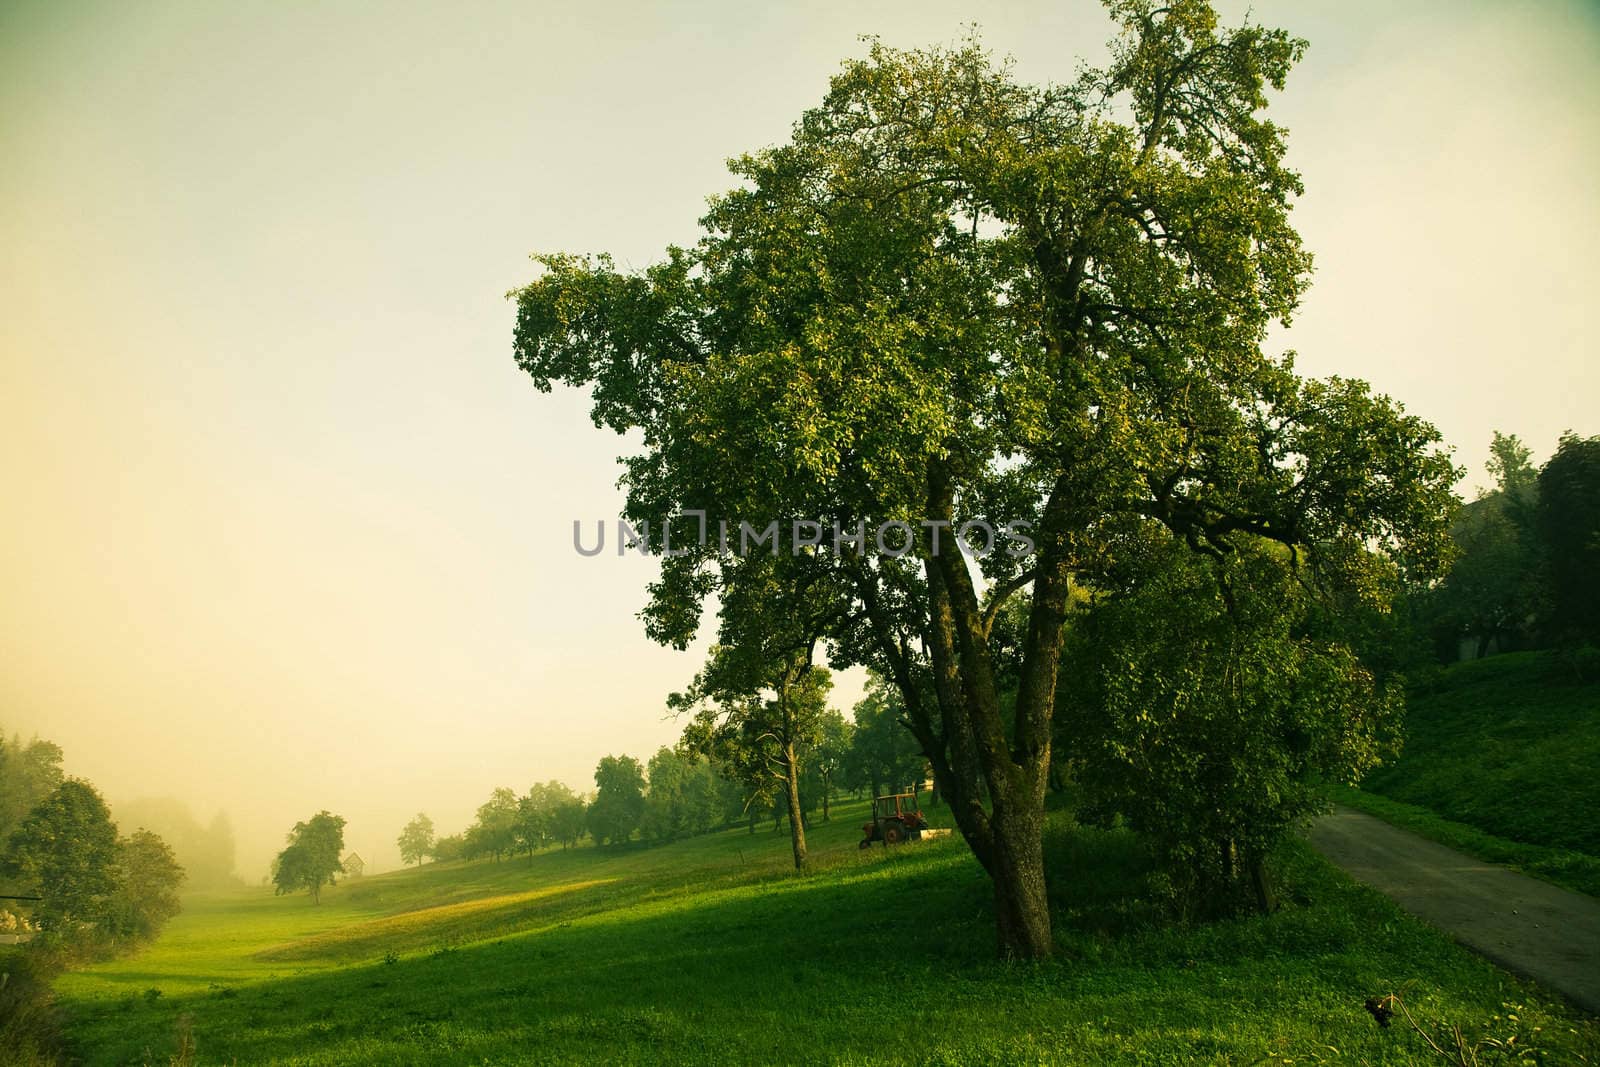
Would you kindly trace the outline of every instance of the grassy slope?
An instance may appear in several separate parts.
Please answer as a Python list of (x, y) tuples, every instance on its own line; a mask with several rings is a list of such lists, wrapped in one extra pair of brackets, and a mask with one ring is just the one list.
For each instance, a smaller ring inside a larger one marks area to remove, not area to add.
[(1397, 761), (1370, 776), (1363, 786), (1368, 796), (1345, 791), (1335, 798), (1485, 859), (1515, 866), (1571, 888), (1600, 896), (1600, 684), (1580, 684), (1542, 652), (1496, 656), (1450, 667), (1434, 692), (1412, 698), (1408, 711), (1406, 747)]
[(1077, 830), (1057, 815), (1049, 842), (1061, 959), (1041, 966), (994, 963), (986, 878), (959, 840), (856, 852), (859, 804), (813, 834), (819, 869), (802, 878), (785, 871), (786, 839), (733, 831), (653, 850), (552, 852), (518, 863), (451, 865), (371, 878), (327, 893), (323, 905), (256, 894), (197, 901), (145, 955), (65, 976), (58, 985), (78, 1051), (89, 1064), (165, 1061), (187, 1017), (203, 1063), (831, 1062), (1012, 1063), (1424, 1062), (1427, 1054), (1416, 1035), (1376, 1028), (1361, 1006), (1366, 996), (1401, 989), (1424, 1015), (1473, 1027), (1517, 1003), (1520, 1026), (1572, 1062), (1600, 1061), (1597, 1029), (1423, 927), (1297, 847), (1284, 858), (1287, 905), (1278, 914), (1184, 930), (1155, 926), (1136, 902), (1141, 859), (1126, 834)]

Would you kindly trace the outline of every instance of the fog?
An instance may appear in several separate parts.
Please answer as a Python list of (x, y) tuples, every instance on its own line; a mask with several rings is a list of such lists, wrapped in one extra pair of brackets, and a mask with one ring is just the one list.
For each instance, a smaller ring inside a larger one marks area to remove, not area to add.
[[(693, 236), (705, 196), (728, 186), (723, 158), (778, 141), (865, 32), (912, 47), (956, 39), (975, 8), (955, 3), (753, 5), (728, 2), (672, 6), (494, 4), (353, 6), (6, 4), (0, 22), (0, 463), (7, 507), (0, 542), (0, 726), (61, 744), (67, 770), (100, 786), (125, 830), (147, 818), (216, 872), (230, 824), (239, 875), (257, 881), (292, 823), (325, 808), (347, 817), (346, 843), (378, 870), (399, 864), (394, 839), (412, 813), (429, 812), (442, 834), (461, 829), (492, 788), (557, 778), (584, 790), (603, 754), (647, 755), (679, 733), (663, 706), (700, 660), (649, 644), (637, 619), (652, 562), (574, 552), (571, 522), (616, 516), (619, 440), (592, 427), (582, 395), (537, 393), (511, 362), (509, 289), (530, 279), (532, 250), (610, 251), (636, 267)], [(1302, 372), (1363, 377), (1439, 425), (1478, 485), (1492, 430), (1519, 433), (1542, 461), (1564, 429), (1600, 433), (1593, 354), (1600, 228), (1600, 16), (1593, 4), (1331, 3), (1256, 0), (1253, 17), (1309, 37), (1312, 49), (1274, 109), (1308, 189), (1295, 215), (1317, 263), (1316, 283), (1292, 329), (1273, 342), (1297, 349)], [(1055, 0), (984, 13), (984, 38), (1035, 80), (1071, 78), (1073, 57), (1098, 50), (1109, 25), (1096, 3)], [(861, 683), (844, 678), (834, 702), (848, 708)]]

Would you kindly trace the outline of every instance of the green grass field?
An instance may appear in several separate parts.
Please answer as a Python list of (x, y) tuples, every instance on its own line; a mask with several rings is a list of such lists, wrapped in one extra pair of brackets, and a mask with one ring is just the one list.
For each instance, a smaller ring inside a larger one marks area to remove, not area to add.
[(1600, 684), (1579, 682), (1547, 653), (1517, 653), (1454, 665), (1431, 692), (1411, 697), (1407, 711), (1406, 744), (1398, 760), (1369, 776), (1361, 792), (1338, 791), (1335, 799), (1492, 862), (1507, 864), (1580, 892), (1600, 894)]
[(1548, 1048), (1552, 1062), (1600, 1062), (1597, 1028), (1404, 916), (1385, 900), (1345, 879), (1301, 847), (1281, 860), (1284, 906), (1276, 914), (1188, 928), (1164, 926), (1140, 899), (1144, 865), (1138, 844), (1124, 833), (1078, 829), (1057, 812), (1048, 841), (1060, 958), (1044, 965), (1005, 965), (994, 961), (987, 880), (959, 839), (859, 852), (855, 845), (865, 805), (849, 803), (811, 833), (816, 868), (802, 877), (787, 869), (787, 837), (734, 830), (654, 849), (552, 851), (529, 860), (439, 866), (369, 878), (328, 891), (321, 906), (259, 890), (193, 900), (160, 940), (142, 955), (67, 974), (56, 983), (74, 1052), (87, 1064), (168, 1063), (188, 1031), (200, 1063), (1183, 1063), (1426, 1063), (1431, 1055), (1415, 1033), (1377, 1027), (1362, 1006), (1367, 997), (1399, 990), (1420, 1016)]

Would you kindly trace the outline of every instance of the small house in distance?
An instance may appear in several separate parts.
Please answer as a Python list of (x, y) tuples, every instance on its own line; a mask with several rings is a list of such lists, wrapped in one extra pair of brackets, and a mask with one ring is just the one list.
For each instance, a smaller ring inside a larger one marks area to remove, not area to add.
[(352, 851), (342, 859), (342, 867), (345, 874), (352, 878), (359, 878), (364, 872), (365, 863), (358, 853)]

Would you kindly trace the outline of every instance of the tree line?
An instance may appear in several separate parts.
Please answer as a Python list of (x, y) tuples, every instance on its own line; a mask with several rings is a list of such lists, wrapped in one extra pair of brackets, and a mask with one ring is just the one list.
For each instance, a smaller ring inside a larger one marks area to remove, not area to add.
[(1413, 591), (1410, 616), (1416, 631), (1430, 646), (1424, 652), (1447, 664), (1465, 655), (1479, 657), (1498, 651), (1552, 647), (1585, 679), (1600, 677), (1600, 532), (1600, 438), (1563, 434), (1554, 453), (1536, 470), (1530, 450), (1515, 436), (1495, 432), (1488, 469), (1495, 483), (1459, 509), (1449, 527), (1457, 558), (1441, 583)]
[[(753, 834), (761, 821), (770, 818), (775, 831), (785, 826), (803, 851), (804, 831), (814, 817), (831, 820), (831, 803), (840, 796), (920, 788), (928, 775), (928, 763), (900, 722), (892, 694), (881, 679), (872, 678), (850, 721), (824, 701), (831, 684), (825, 670), (819, 670), (785, 740), (765, 729), (764, 713), (749, 708), (741, 719), (695, 709), (677, 747), (661, 747), (646, 763), (628, 755), (606, 755), (596, 766), (593, 792), (579, 793), (557, 780), (534, 785), (521, 797), (508, 787), (495, 788), (465, 831), (440, 837), (430, 816), (420, 812), (402, 828), (396, 843), (406, 864), (532, 855), (555, 844), (567, 849), (587, 839), (597, 846), (666, 843), (742, 824)], [(691, 711), (681, 693), (668, 702), (682, 712)]]
[(37, 737), (28, 742), (0, 735), (0, 897), (0, 932), (27, 939), (29, 953), (45, 953), (59, 961), (114, 955), (153, 940), (181, 907), (178, 892), (186, 876), (171, 847), (158, 834), (141, 827), (123, 834), (101, 794), (87, 781), (65, 775), (61, 748)]

